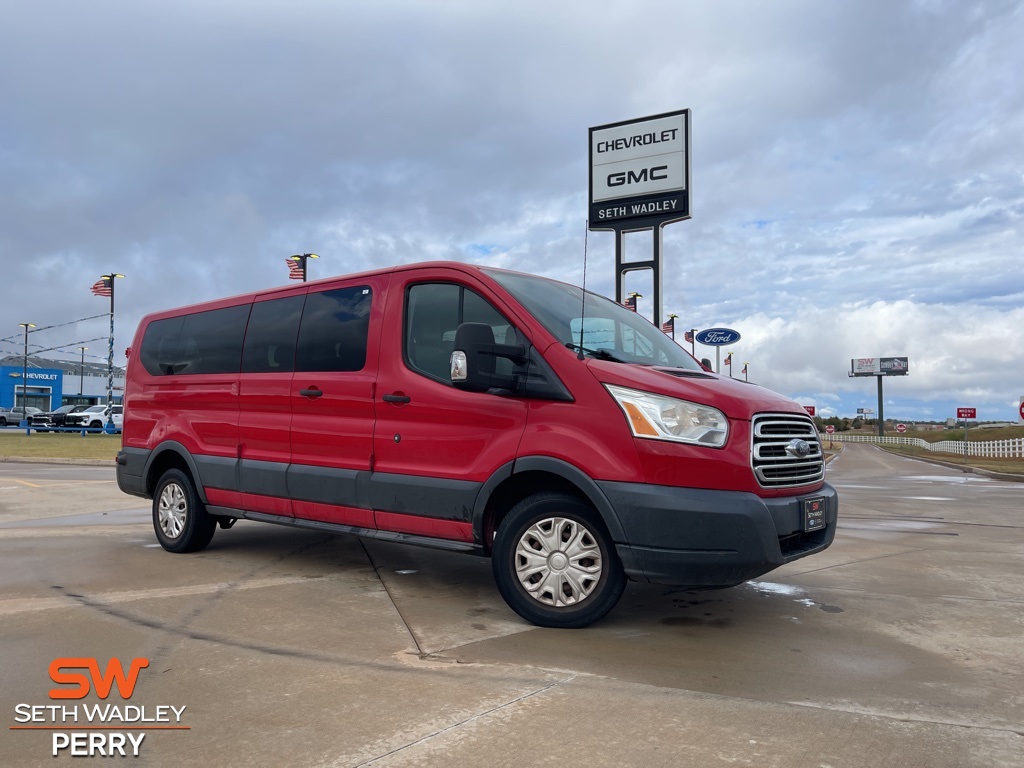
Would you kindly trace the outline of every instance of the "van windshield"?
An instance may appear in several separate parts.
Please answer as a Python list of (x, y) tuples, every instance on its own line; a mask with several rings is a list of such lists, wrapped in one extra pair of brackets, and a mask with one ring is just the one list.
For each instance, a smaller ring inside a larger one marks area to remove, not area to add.
[(604, 297), (568, 284), (524, 274), (486, 268), (483, 270), (517, 299), (544, 327), (563, 343), (573, 349), (583, 348), (584, 352), (601, 359), (645, 365), (679, 368), (696, 371), (702, 370), (699, 364), (669, 337), (640, 315)]

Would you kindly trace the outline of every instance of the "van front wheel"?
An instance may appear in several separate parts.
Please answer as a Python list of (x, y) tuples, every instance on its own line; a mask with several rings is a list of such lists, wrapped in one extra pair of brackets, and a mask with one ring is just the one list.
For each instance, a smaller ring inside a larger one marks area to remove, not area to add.
[(539, 493), (525, 499), (514, 506), (496, 531), (492, 556), (492, 565), (499, 592), (512, 609), (525, 619), (539, 626), (558, 628), (576, 628), (589, 625), (607, 614), (617, 603), (625, 587), (625, 576), (617, 555), (601, 521), (591, 507), (575, 497), (560, 493)]
[(216, 519), (208, 514), (191, 478), (180, 469), (169, 469), (160, 478), (153, 497), (153, 524), (158, 541), (165, 550), (176, 553), (194, 552), (205, 548), (211, 540), (216, 529)]

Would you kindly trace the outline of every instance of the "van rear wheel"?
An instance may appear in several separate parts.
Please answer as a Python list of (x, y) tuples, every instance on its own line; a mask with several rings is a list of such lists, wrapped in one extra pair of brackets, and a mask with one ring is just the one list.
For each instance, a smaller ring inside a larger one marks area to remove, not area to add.
[(558, 628), (575, 628), (587, 626), (601, 618), (616, 605), (625, 587), (625, 575), (611, 541), (600, 519), (590, 506), (570, 495), (550, 492), (532, 495), (514, 506), (496, 531), (492, 557), (492, 566), (499, 591), (512, 609), (525, 619), (539, 626)]
[(205, 548), (211, 540), (216, 529), (216, 519), (208, 514), (189, 475), (179, 469), (169, 469), (160, 478), (153, 497), (153, 524), (158, 541), (165, 550), (176, 553), (194, 552)]

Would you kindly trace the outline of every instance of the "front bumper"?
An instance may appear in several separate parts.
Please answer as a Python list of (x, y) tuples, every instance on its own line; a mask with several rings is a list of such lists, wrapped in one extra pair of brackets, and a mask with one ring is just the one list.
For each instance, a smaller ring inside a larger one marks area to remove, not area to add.
[[(730, 587), (755, 578), (784, 564), (826, 549), (834, 540), (838, 514), (838, 496), (828, 483), (815, 492), (780, 498), (761, 498), (752, 493), (695, 489), (601, 481), (601, 487), (611, 504), (624, 532), (624, 540), (616, 543), (616, 549), (627, 573), (631, 578), (661, 584), (707, 588)], [(821, 498), (825, 504), (825, 527), (811, 532), (803, 532), (803, 500)]]

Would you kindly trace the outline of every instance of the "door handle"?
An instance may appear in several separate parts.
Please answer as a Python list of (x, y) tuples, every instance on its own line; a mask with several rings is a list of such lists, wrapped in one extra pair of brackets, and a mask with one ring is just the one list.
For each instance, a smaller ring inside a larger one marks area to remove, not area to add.
[(314, 387), (312, 388), (299, 390), (299, 394), (306, 397), (314, 399), (319, 397), (323, 395), (323, 391), (318, 388)]
[(409, 396), (397, 394), (385, 394), (382, 398), (385, 402), (402, 404), (411, 402), (411, 399)]

